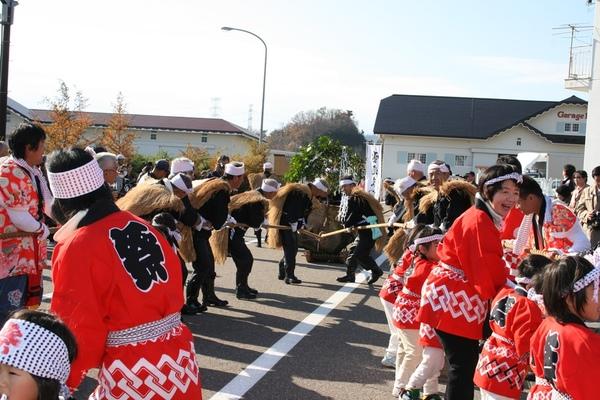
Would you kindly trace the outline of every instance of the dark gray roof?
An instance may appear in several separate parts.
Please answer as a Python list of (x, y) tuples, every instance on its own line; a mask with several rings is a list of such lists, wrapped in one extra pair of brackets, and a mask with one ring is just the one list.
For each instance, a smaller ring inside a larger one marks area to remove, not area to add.
[[(393, 95), (381, 100), (374, 128), (374, 134), (431, 136), (440, 137), (476, 139), (486, 139), (543, 112), (562, 104), (588, 104), (585, 100), (573, 96), (561, 101), (541, 101), (455, 97), (408, 95)], [(548, 135), (535, 130), (539, 134), (551, 141), (557, 143), (571, 143), (575, 136), (557, 135)]]
[[(127, 114), (128, 123), (129, 127), (134, 129), (157, 130), (169, 130), (193, 132), (215, 132), (227, 134), (232, 134), (244, 136), (255, 140), (258, 139), (253, 133), (237, 125), (225, 120), (217, 118), (208, 118), (186, 117), (153, 115), (131, 114)], [(50, 110), (38, 109), (29, 109), (8, 97), (7, 102), (8, 108), (30, 121), (38, 121), (42, 123), (51, 123)], [(82, 112), (92, 120), (92, 126), (102, 127), (107, 126), (109, 121), (113, 114), (96, 112)]]

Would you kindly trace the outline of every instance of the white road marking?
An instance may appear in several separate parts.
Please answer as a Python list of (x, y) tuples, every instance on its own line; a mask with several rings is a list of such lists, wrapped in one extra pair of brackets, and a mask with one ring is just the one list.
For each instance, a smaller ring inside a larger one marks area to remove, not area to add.
[(364, 271), (356, 275), (356, 283), (348, 283), (341, 288), (323, 303), (313, 312), (286, 334), (270, 348), (265, 352), (243, 371), (239, 374), (217, 393), (210, 398), (210, 400), (235, 400), (240, 399), (255, 385), (285, 356), (306, 336), (327, 317), (327, 315), (341, 303), (358, 285), (366, 280), (369, 275)]

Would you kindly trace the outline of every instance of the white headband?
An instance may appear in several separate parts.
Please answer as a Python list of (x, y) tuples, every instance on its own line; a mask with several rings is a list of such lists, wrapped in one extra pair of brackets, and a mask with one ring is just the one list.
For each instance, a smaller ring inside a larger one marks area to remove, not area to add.
[(526, 285), (530, 284), (532, 281), (532, 279), (527, 277), (516, 277), (515, 280), (517, 283), (523, 285), (523, 284)]
[(194, 170), (194, 162), (189, 159), (185, 158), (177, 158), (171, 161), (170, 173), (174, 175), (181, 172), (190, 172)]
[(240, 165), (241, 166), (237, 166), (232, 163), (229, 163), (225, 165), (225, 171), (224, 169), (225, 174), (231, 175), (234, 176), (239, 176), (244, 174), (245, 172), (245, 167), (243, 163), (239, 163)]
[(516, 172), (514, 172), (509, 174), (497, 177), (489, 180), (484, 183), (484, 186), (488, 186), (493, 184), (499, 182), (507, 180), (514, 180), (518, 182), (518, 183), (522, 183), (523, 179), (522, 180), (522, 175)]
[(341, 187), (346, 185), (357, 184), (351, 179), (343, 179), (339, 181), (339, 186)]
[(593, 283), (594, 285), (594, 289), (593, 294), (595, 303), (598, 303), (599, 297), (598, 299), (600, 284), (600, 266), (596, 266), (593, 270), (589, 272), (583, 277), (574, 283), (573, 288), (573, 293), (579, 292), (585, 288), (589, 285)]
[(418, 171), (422, 173), (426, 172), (425, 171), (425, 165), (420, 162), (420, 161), (412, 159), (408, 164), (407, 167), (407, 174), (408, 174), (412, 171)]
[(399, 179), (394, 183), (394, 188), (398, 195), (402, 196), (403, 193), (417, 183), (414, 179), (409, 176)]
[(312, 182), (312, 185), (316, 187), (318, 189), (326, 193), (328, 193), (328, 189), (319, 177)]
[(55, 198), (62, 199), (66, 199), (75, 198), (89, 193), (101, 187), (105, 183), (103, 173), (97, 161), (94, 159), (87, 164), (71, 170), (56, 173), (48, 172), (48, 179), (51, 190)]
[(446, 164), (442, 164), (431, 163), (428, 167), (428, 174), (432, 173), (434, 171), (439, 169), (441, 173), (448, 173), (450, 172)]
[(263, 182), (261, 184), (261, 190), (268, 193), (275, 192), (279, 189), (279, 185), (278, 183), (277, 187), (274, 187), (265, 183), (264, 179)]
[(409, 246), (409, 250), (414, 253), (416, 250), (418, 245), (420, 245), (443, 239), (443, 235), (441, 234), (435, 234), (433, 235), (419, 238), (415, 239), (413, 243)]
[(272, 163), (268, 162), (267, 162), (263, 164), (263, 170), (270, 169), (274, 168), (273, 167)]
[(54, 333), (32, 322), (18, 319), (8, 319), (0, 332), (0, 363), (8, 365), (25, 371), (34, 376), (57, 380), (64, 386), (70, 372), (70, 366), (68, 350), (64, 341)]
[(180, 173), (179, 173), (170, 179), (171, 184), (181, 190), (187, 194), (189, 194), (192, 190), (192, 188), (187, 186), (182, 177)]

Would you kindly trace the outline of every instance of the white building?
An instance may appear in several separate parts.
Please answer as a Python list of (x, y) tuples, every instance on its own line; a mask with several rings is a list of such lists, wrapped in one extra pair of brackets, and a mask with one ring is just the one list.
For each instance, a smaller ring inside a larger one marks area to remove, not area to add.
[[(145, 155), (153, 155), (165, 150), (170, 156), (177, 156), (189, 146), (205, 149), (210, 154), (224, 153), (230, 155), (242, 155), (248, 152), (250, 143), (258, 141), (258, 137), (246, 130), (223, 119), (163, 116), (153, 115), (128, 114), (129, 124), (129, 129), (137, 134), (134, 144), (138, 153)], [(51, 122), (48, 110), (29, 109), (9, 98), (8, 102), (7, 125), (7, 132), (11, 132), (17, 125), (24, 121), (47, 123)], [(100, 138), (112, 114), (106, 113), (85, 112), (92, 119), (92, 125), (85, 134), (88, 138)]]
[(537, 101), (407, 95), (394, 95), (381, 100), (374, 130), (383, 143), (383, 176), (397, 178), (405, 176), (407, 163), (414, 158), (427, 164), (438, 158), (450, 165), (455, 175), (463, 175), (470, 171), (478, 172), (494, 164), (499, 155), (527, 152), (548, 153), (547, 165), (537, 164), (534, 169), (550, 178), (561, 178), (564, 164), (571, 163), (578, 169), (582, 169), (587, 116), (587, 102), (574, 96), (562, 101)]

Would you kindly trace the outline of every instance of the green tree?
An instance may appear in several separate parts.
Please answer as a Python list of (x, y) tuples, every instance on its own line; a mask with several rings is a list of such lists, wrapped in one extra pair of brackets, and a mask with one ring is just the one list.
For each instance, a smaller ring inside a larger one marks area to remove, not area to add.
[(269, 135), (268, 140), (270, 148), (274, 149), (294, 151), (300, 147), (308, 144), (320, 136), (326, 136), (339, 141), (343, 145), (349, 146), (361, 154), (364, 152), (364, 137), (358, 128), (351, 111), (345, 111), (337, 109), (328, 109), (323, 107), (315, 111), (300, 112), (294, 116), (290, 122), (280, 129), (274, 131)]
[(352, 148), (342, 145), (339, 141), (333, 140), (326, 136), (321, 136), (306, 146), (301, 147), (297, 154), (292, 157), (289, 169), (283, 180), (287, 182), (311, 181), (317, 177), (322, 177), (326, 179), (331, 188), (337, 187), (340, 177), (347, 174), (352, 174), (356, 180), (364, 178), (364, 161)]

